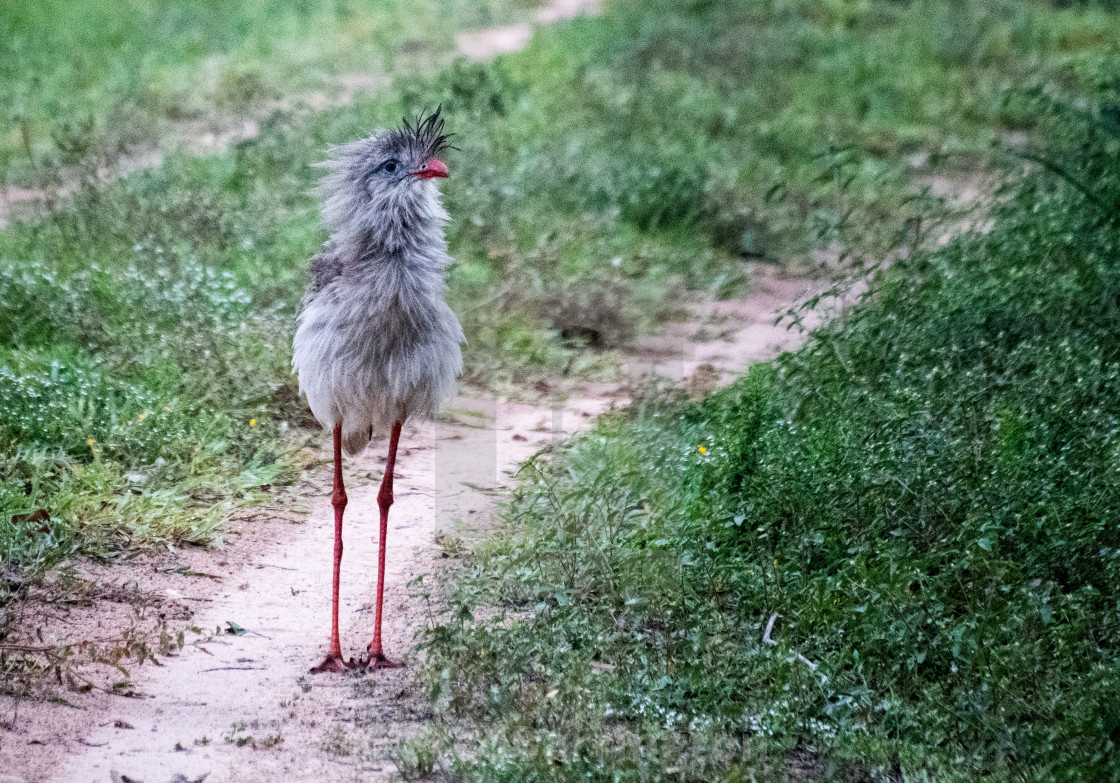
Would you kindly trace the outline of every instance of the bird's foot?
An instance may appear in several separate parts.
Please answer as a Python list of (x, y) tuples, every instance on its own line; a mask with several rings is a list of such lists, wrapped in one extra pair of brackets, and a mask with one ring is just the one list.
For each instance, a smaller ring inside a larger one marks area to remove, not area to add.
[(368, 657), (364, 667), (370, 670), (404, 668), (405, 664), (400, 662), (393, 661), (387, 658), (381, 650), (375, 651), (371, 648), (367, 650)]
[(340, 654), (332, 653), (327, 655), (323, 662), (311, 669), (309, 673), (315, 674), (324, 673), (340, 673), (352, 670), (358, 668), (360, 664), (352, 659), (347, 662)]

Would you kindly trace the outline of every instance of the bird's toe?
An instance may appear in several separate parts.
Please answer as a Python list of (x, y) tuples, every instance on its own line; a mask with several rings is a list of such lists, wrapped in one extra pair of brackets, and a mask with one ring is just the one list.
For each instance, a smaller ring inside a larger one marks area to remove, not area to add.
[(320, 664), (310, 669), (310, 673), (314, 674), (325, 673), (339, 673), (349, 671), (357, 668), (360, 664), (353, 660), (347, 661), (340, 655), (330, 654)]
[(365, 668), (372, 671), (380, 669), (393, 669), (404, 668), (405, 664), (401, 662), (392, 661), (381, 652), (375, 653), (371, 652), (365, 664)]

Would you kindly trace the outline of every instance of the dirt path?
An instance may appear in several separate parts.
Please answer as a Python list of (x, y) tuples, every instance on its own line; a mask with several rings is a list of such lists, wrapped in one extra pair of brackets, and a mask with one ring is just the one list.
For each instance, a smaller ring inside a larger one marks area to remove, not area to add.
[[(520, 50), (528, 44), (533, 34), (533, 25), (527, 22), (517, 24), (461, 33), (456, 36), (458, 53), (472, 59), (488, 59), (497, 55)], [(586, 14), (597, 13), (601, 5), (601, 0), (551, 0), (534, 14), (536, 24), (548, 24)]]
[[(373, 92), (389, 85), (392, 79), (380, 73), (344, 73), (337, 76), (337, 89), (331, 94), (320, 92), (308, 95), (291, 96), (275, 102), (266, 102), (251, 116), (227, 116), (218, 118), (184, 120), (176, 123), (157, 148), (149, 144), (141, 145), (118, 157), (104, 177), (124, 176), (137, 170), (161, 166), (167, 146), (180, 147), (195, 155), (215, 155), (237, 143), (258, 135), (262, 119), (273, 112), (303, 103), (318, 111), (349, 104), (360, 94)], [(533, 14), (535, 21), (459, 33), (456, 37), (456, 55), (477, 60), (483, 60), (524, 48), (532, 38), (535, 26), (550, 24), (584, 14), (597, 14), (602, 0), (549, 0)], [(41, 209), (48, 195), (47, 190), (0, 185), (0, 230), (11, 220), (31, 217)], [(62, 171), (61, 196), (72, 192), (79, 178), (78, 173)]]
[[(407, 669), (358, 677), (306, 674), (325, 652), (333, 529), (329, 498), (330, 474), (324, 451), (299, 484), (275, 503), (232, 525), (226, 550), (188, 550), (113, 570), (180, 627), (192, 627), (183, 651), (135, 673), (132, 685), (138, 697), (66, 694), (70, 706), (46, 702), (24, 703), (13, 717), (13, 703), (0, 703), (10, 727), (2, 733), (0, 783), (109, 781), (111, 769), (145, 783), (163, 783), (177, 774), (235, 783), (273, 779), (295, 782), (387, 779), (396, 771), (390, 757), (398, 741), (425, 719), (425, 705)], [(587, 425), (601, 412), (625, 400), (625, 385), (603, 384), (576, 389), (566, 403), (549, 407), (473, 397), (458, 400), (447, 422), (405, 430), (397, 475), (397, 497), (390, 524), (385, 636), (390, 652), (409, 658), (413, 634), (424, 626), (429, 608), (410, 581), (445, 566), (460, 537), (484, 534), (490, 509), (510, 471), (523, 458)], [(809, 285), (762, 267), (755, 271), (752, 292), (746, 299), (704, 307), (695, 321), (674, 325), (640, 345), (627, 363), (631, 378), (651, 370), (675, 380), (735, 372), (796, 342), (799, 335), (773, 323), (775, 315), (804, 295)], [(376, 491), (383, 463), (382, 444), (376, 444), (346, 465), (349, 489), (343, 574), (342, 631), (346, 653), (358, 655), (371, 635), (377, 539)], [(50, 632), (59, 642), (101, 634), (111, 623), (104, 604), (65, 608)], [(231, 621), (247, 633), (213, 633)], [(182, 577), (183, 572), (219, 578)]]
[[(209, 772), (215, 780), (256, 782), (281, 772), (284, 780), (348, 780), (347, 772), (361, 772), (363, 780), (380, 779), (375, 773), (390, 771), (383, 755), (415, 718), (407, 672), (383, 672), (368, 678), (356, 692), (354, 677), (307, 675), (308, 667), (325, 653), (333, 530), (329, 469), (322, 465), (301, 483), (296, 495), (312, 495), (311, 512), (302, 524), (281, 526), (271, 541), (254, 540), (259, 547), (240, 568), (211, 584), (212, 593), (192, 596), (202, 607), (189, 622), (204, 632), (160, 668), (148, 667), (133, 682), (144, 698), (126, 699), (95, 694), (81, 701), (68, 696), (81, 713), (51, 704), (32, 705), (4, 740), (13, 760), (28, 764), (21, 774), (34, 781), (108, 781), (112, 768), (138, 780), (160, 781), (182, 772), (190, 779)], [(409, 595), (408, 582), (419, 574), (433, 571), (443, 549), (434, 542), (441, 530), (452, 536), (459, 520), (487, 514), (500, 469), (514, 464), (547, 443), (557, 416), (549, 410), (476, 399), (459, 400), (453, 421), (406, 430), (397, 475), (397, 495), (390, 526), (385, 635), (390, 651), (407, 658), (413, 631), (422, 626), (426, 607)], [(377, 540), (377, 486), (383, 460), (379, 443), (346, 464), (351, 502), (347, 514), (341, 615), (344, 644), (349, 654), (358, 655), (371, 635)], [(196, 573), (221, 573), (229, 554), (216, 551), (190, 558), (188, 569)], [(595, 405), (563, 408), (558, 417), (583, 422), (582, 412), (596, 413)], [(169, 578), (138, 573), (147, 591), (158, 591)], [(247, 633), (212, 635), (232, 621)], [(88, 627), (93, 618), (78, 612), (72, 620)], [(369, 725), (374, 716), (392, 716), (390, 722)]]

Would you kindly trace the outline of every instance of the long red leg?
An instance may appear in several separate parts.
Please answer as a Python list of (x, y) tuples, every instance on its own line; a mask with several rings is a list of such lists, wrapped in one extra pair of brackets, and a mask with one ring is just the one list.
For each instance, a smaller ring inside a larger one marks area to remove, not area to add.
[(393, 502), (393, 479), (396, 455), (402, 425), (399, 421), (393, 424), (390, 438), (389, 451), (382, 483), (378, 496), (378, 501), (380, 512), (380, 528), (378, 562), (378, 572), (374, 637), (368, 647), (368, 665), (372, 668), (401, 668), (403, 664), (391, 661), (384, 655), (381, 639), (381, 631), (386, 552), (386, 544), (389, 510)]
[(334, 487), (332, 497), (335, 520), (335, 539), (333, 568), (332, 621), (330, 643), (327, 656), (322, 663), (311, 669), (311, 673), (340, 672), (352, 668), (357, 664), (343, 660), (340, 642), (339, 625), (340, 569), (343, 551), (342, 531), (343, 525), (343, 514), (348, 501), (344, 486), (342, 472), (342, 439), (341, 424), (337, 424), (333, 434), (334, 458)]

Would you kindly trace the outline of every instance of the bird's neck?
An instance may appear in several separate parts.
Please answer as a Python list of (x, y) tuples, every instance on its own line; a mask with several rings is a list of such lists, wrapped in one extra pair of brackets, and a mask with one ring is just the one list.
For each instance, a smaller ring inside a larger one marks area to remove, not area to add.
[(435, 264), (442, 270), (447, 261), (447, 249), (444, 231), (448, 216), (432, 187), (419, 187), (363, 215), (363, 219), (336, 232), (347, 236), (337, 237), (353, 247), (359, 257), (370, 260), (391, 259), (408, 263)]

